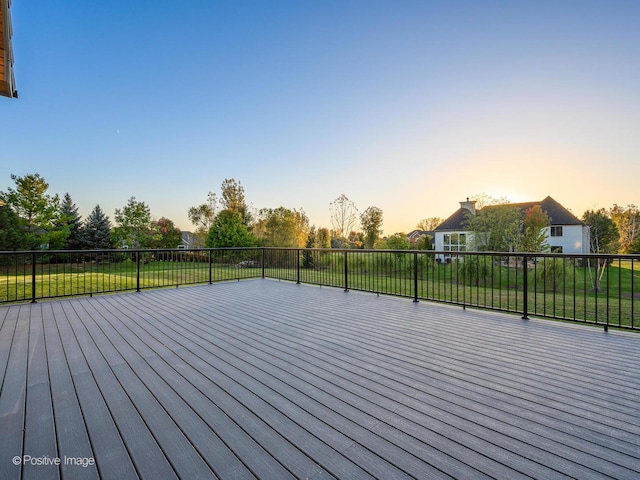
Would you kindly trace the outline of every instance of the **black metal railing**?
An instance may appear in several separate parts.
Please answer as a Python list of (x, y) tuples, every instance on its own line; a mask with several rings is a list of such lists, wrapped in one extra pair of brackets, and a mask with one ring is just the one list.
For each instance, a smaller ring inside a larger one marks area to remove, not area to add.
[(98, 294), (262, 277), (405, 297), (418, 301), (426, 300), (515, 313), (526, 319), (530, 316), (543, 317), (631, 329), (640, 329), (640, 255), (583, 255), (528, 253), (413, 251), (260, 248), (197, 249), (54, 251), (0, 252), (0, 303), (19, 302), (70, 296)]

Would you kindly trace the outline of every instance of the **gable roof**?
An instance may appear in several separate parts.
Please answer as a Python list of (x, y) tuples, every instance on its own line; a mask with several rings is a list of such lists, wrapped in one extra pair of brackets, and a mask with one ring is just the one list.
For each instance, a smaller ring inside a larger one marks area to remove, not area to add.
[(467, 209), (461, 207), (443, 222), (435, 228), (435, 231), (452, 230), (467, 230), (466, 221), (469, 215), (473, 214)]
[[(583, 225), (583, 222), (550, 196), (548, 196), (541, 201), (496, 205), (483, 207), (479, 212), (486, 209), (509, 206), (518, 208), (523, 212), (538, 204), (547, 214), (551, 221), (551, 225)], [(473, 214), (467, 209), (461, 207), (434, 230), (439, 231), (449, 230), (462, 231), (467, 230), (466, 222), (467, 216)]]

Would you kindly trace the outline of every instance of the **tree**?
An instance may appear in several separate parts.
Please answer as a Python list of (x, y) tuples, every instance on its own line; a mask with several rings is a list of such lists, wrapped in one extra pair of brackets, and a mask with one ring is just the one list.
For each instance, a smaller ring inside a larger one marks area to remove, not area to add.
[[(615, 223), (608, 215), (605, 209), (596, 210), (589, 210), (584, 213), (582, 220), (589, 227), (590, 235), (590, 252), (595, 253), (613, 253), (617, 251), (619, 235), (618, 230)], [(596, 292), (601, 290), (601, 281), (608, 263), (603, 259), (596, 259), (595, 275), (592, 274), (591, 265), (591, 259), (588, 259), (589, 265), (589, 271), (592, 287)]]
[(209, 192), (206, 202), (196, 207), (191, 207), (188, 211), (188, 217), (192, 224), (196, 226), (194, 234), (201, 241), (200, 245), (204, 245), (205, 239), (216, 217), (216, 213), (218, 200), (216, 194), (212, 192)]
[(78, 208), (73, 201), (69, 193), (66, 193), (63, 199), (60, 209), (60, 215), (57, 223), (60, 229), (64, 229), (67, 235), (64, 247), (65, 249), (76, 250), (82, 248), (82, 219), (78, 212)]
[(0, 250), (20, 250), (28, 247), (27, 242), (20, 224), (20, 220), (19, 218), (10, 206), (1, 201), (0, 202)]
[(283, 207), (274, 209), (266, 208), (259, 210), (259, 218), (254, 227), (254, 231), (263, 245), (267, 246), (290, 247), (304, 247), (310, 227), (308, 218), (302, 209), (300, 211)]
[(434, 248), (433, 241), (433, 236), (429, 234), (425, 234), (420, 236), (417, 240), (413, 241), (413, 243), (410, 239), (411, 248), (419, 250), (429, 250)]
[(384, 239), (380, 240), (376, 242), (375, 247), (377, 249), (402, 250), (408, 250), (410, 247), (410, 243), (408, 238), (405, 233), (396, 233)]
[(481, 251), (512, 252), (516, 250), (520, 244), (524, 221), (522, 211), (515, 206), (507, 205), (497, 205), (493, 206), (485, 207), (475, 215), (470, 215), (467, 219), (467, 228), (472, 232), (476, 250)]
[(584, 213), (582, 220), (589, 227), (590, 233), (590, 251), (593, 253), (615, 253), (618, 249), (618, 241), (620, 236), (616, 224), (609, 216), (606, 210), (603, 208), (597, 211), (589, 210)]
[(420, 220), (416, 226), (416, 230), (428, 231), (432, 231), (444, 221), (441, 217), (430, 217)]
[(223, 180), (221, 187), (221, 194), (220, 199), (214, 192), (209, 192), (206, 203), (193, 207), (188, 210), (188, 216), (192, 224), (196, 226), (195, 236), (204, 244), (217, 215), (218, 205), (224, 210), (229, 210), (239, 214), (245, 226), (249, 226), (251, 222), (252, 218), (246, 203), (244, 189), (241, 183), (232, 178)]
[(351, 248), (361, 249), (364, 248), (364, 233), (352, 230), (351, 230), (346, 238), (348, 247)]
[(632, 253), (632, 246), (640, 237), (640, 211), (637, 206), (631, 204), (626, 207), (619, 206), (616, 204), (610, 210), (609, 215), (617, 227), (619, 234), (619, 247), (621, 253)]
[[(316, 244), (317, 236), (315, 226), (312, 226), (309, 231), (305, 247), (307, 249), (315, 248)], [(306, 250), (303, 253), (303, 268), (312, 268), (315, 266), (315, 262), (313, 252)]]
[(119, 246), (125, 246), (128, 248), (149, 248), (152, 239), (151, 216), (149, 207), (143, 202), (137, 201), (135, 197), (131, 197), (122, 209), (115, 209), (115, 220), (117, 224), (112, 235)]
[(640, 236), (639, 236), (629, 245), (628, 249), (628, 253), (633, 254), (640, 254)]
[(153, 229), (154, 233), (150, 244), (151, 248), (177, 248), (182, 242), (182, 234), (180, 229), (176, 227), (173, 221), (162, 216), (160, 219), (153, 223)]
[(365, 235), (365, 242), (364, 244), (365, 248), (373, 248), (373, 245), (380, 236), (382, 232), (381, 226), (383, 222), (383, 213), (381, 209), (374, 206), (369, 206), (360, 216), (360, 220), (363, 231)]
[(542, 210), (541, 205), (535, 205), (524, 212), (524, 232), (521, 239), (520, 250), (524, 252), (543, 252), (548, 250), (548, 245), (546, 241), (546, 228), (550, 225), (551, 221), (546, 212)]
[(336, 236), (341, 239), (344, 239), (354, 228), (357, 218), (358, 211), (354, 203), (347, 198), (345, 194), (342, 194), (330, 204), (331, 223)]
[(254, 246), (258, 243), (255, 238), (249, 231), (243, 222), (240, 213), (230, 210), (224, 210), (219, 212), (210, 230), (205, 243), (205, 247), (212, 248), (239, 247), (249, 247)]
[(238, 213), (241, 217), (243, 223), (247, 226), (251, 223), (251, 216), (246, 203), (244, 189), (241, 183), (232, 178), (223, 180), (221, 187), (221, 197), (220, 202), (223, 208)]
[(43, 245), (49, 245), (52, 239), (63, 240), (64, 232), (56, 232), (56, 224), (59, 214), (59, 199), (57, 195), (52, 196), (47, 193), (49, 185), (38, 173), (20, 177), (12, 174), (11, 179), (16, 183), (16, 189), (9, 188), (7, 192), (0, 193), (0, 198), (11, 207), (19, 219), (20, 226), (24, 233), (26, 244), (29, 248), (36, 248)]
[(96, 205), (91, 213), (86, 219), (81, 230), (81, 240), (82, 248), (89, 249), (108, 249), (113, 248), (111, 232), (111, 226), (109, 218), (103, 212), (99, 205)]
[(505, 205), (511, 202), (504, 196), (497, 198), (482, 192), (481, 194), (477, 194), (471, 197), (476, 203), (476, 209), (481, 209), (487, 206)]
[(331, 248), (331, 236), (329, 230), (326, 228), (319, 228), (316, 235), (316, 240), (315, 244), (317, 248), (327, 249)]

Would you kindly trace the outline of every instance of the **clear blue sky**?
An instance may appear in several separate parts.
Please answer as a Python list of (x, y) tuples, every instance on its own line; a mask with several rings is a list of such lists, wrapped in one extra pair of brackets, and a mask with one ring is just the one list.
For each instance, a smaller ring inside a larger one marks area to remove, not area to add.
[(587, 209), (640, 202), (640, 1), (405, 1), (277, 1), (17, 0), (12, 3), (14, 63), (19, 99), (0, 98), (0, 115), (4, 138), (0, 166), (0, 190), (13, 186), (10, 174), (40, 173), (49, 183), (52, 194), (69, 192), (85, 217), (98, 203), (110, 217), (132, 196), (147, 203), (155, 217), (170, 217), (181, 229), (190, 229), (187, 208), (204, 202), (209, 191), (218, 192), (222, 180), (233, 177), (243, 183), (248, 202), (257, 207), (303, 208), (314, 225), (330, 227), (329, 203), (344, 192), (361, 211), (373, 204), (383, 209), (385, 234), (412, 230), (422, 217), (447, 216), (459, 207), (458, 201), (482, 192), (514, 201), (538, 200), (550, 195), (580, 216)]

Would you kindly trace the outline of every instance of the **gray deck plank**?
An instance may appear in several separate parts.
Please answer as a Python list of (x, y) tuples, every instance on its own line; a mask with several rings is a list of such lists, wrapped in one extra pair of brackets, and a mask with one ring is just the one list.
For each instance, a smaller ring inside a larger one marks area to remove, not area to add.
[[(112, 314), (117, 311), (111, 303), (111, 312), (102, 311), (100, 320), (96, 318), (96, 322), (117, 348), (129, 365), (135, 365), (136, 374), (172, 418), (216, 475), (222, 478), (249, 478), (254, 476), (242, 462), (221, 440), (198, 412), (198, 410), (203, 413), (212, 406), (210, 402), (200, 405), (196, 404), (206, 399), (189, 388), (187, 384), (179, 382), (179, 376), (169, 363), (158, 363), (159, 356), (136, 335), (126, 335), (128, 328), (121, 320), (128, 312), (120, 312), (116, 317)], [(284, 478), (285, 470), (265, 470), (261, 474)], [(189, 396), (185, 395), (185, 391), (193, 394)], [(161, 351), (165, 345), (159, 345)]]
[[(47, 361), (42, 310), (42, 305), (32, 307), (31, 312), (29, 335), (29, 360), (27, 374), (27, 384), (25, 414), (25, 429), (24, 452), (35, 457), (59, 458), (57, 448), (55, 427)], [(60, 478), (60, 465), (33, 465), (30, 461), (23, 464), (23, 478), (28, 479), (55, 479)]]
[[(290, 419), (279, 410), (277, 406), (263, 400), (277, 394), (276, 392), (267, 393), (263, 396), (257, 394), (256, 390), (262, 393), (261, 386), (255, 383), (247, 385), (239, 381), (244, 372), (235, 369), (223, 361), (212, 363), (202, 359), (202, 355), (206, 356), (206, 352), (194, 353), (186, 350), (178, 352), (190, 364), (197, 367), (202, 374), (206, 377), (216, 378), (220, 384), (221, 389), (236, 401), (240, 401), (272, 428), (286, 431), (290, 441), (308, 453), (310, 457), (316, 459), (331, 473), (342, 478), (369, 478), (364, 469), (352, 463), (338, 454), (339, 450), (348, 448), (354, 443), (343, 438), (339, 432), (325, 433), (326, 442), (321, 441), (308, 433), (304, 426), (299, 425)], [(371, 457), (372, 467), (381, 462), (379, 458)], [(196, 336), (191, 336), (192, 340), (197, 340)]]
[[(479, 444), (485, 443), (484, 448), (485, 458), (475, 458), (474, 465), (479, 466), (483, 463), (487, 464), (482, 469), (486, 471), (490, 471), (493, 475), (499, 476), (501, 469), (503, 478), (515, 478), (518, 472), (511, 469), (505, 469), (504, 466), (496, 463), (495, 459), (505, 456), (508, 452), (504, 450), (496, 450), (496, 446), (492, 443), (483, 442), (482, 438), (487, 435), (487, 431), (475, 426), (475, 433), (473, 422), (467, 424), (467, 433), (474, 433), (473, 437), (463, 436), (462, 439), (458, 438), (458, 442), (448, 441), (459, 436), (454, 425), (441, 422), (439, 418), (443, 416), (446, 412), (436, 410), (431, 412), (430, 421), (426, 423), (431, 426), (427, 430), (430, 436), (431, 445), (438, 444), (436, 436), (440, 436), (442, 439), (439, 444), (440, 452), (453, 451), (458, 458), (469, 458), (474, 456), (475, 452), (464, 446), (464, 444), (474, 444), (478, 451), (483, 451)], [(349, 397), (348, 392), (351, 386), (365, 383), (365, 387), (367, 382), (370, 384), (371, 388), (375, 388), (374, 381), (367, 378), (367, 373), (360, 377), (356, 375), (345, 375), (341, 370), (339, 365), (335, 370), (331, 371), (328, 375), (334, 382), (342, 377), (344, 377), (338, 386), (338, 390), (336, 396), (333, 401), (334, 408), (340, 397)], [(312, 357), (298, 358), (299, 363), (305, 365), (317, 363), (319, 369), (323, 369), (321, 365), (332, 356), (329, 355), (325, 357), (319, 356), (315, 358)], [(543, 464), (532, 465), (539, 471), (541, 475), (546, 472), (546, 476), (553, 475), (559, 475), (557, 471), (550, 470)], [(376, 413), (376, 420), (383, 420), (393, 424), (395, 415), (390, 415), (386, 412)], [(391, 390), (387, 392), (388, 398), (394, 400), (389, 402), (397, 407), (397, 391)], [(581, 467), (573, 464), (565, 465), (565, 470), (575, 471)], [(277, 344), (280, 337), (270, 338), (266, 346)], [(503, 442), (506, 447), (511, 447), (514, 442), (513, 438), (508, 438)], [(351, 361), (344, 362), (358, 364), (363, 362), (363, 358), (352, 358)], [(249, 345), (245, 350), (256, 351), (256, 345)], [(372, 404), (362, 408), (370, 411), (376, 404)], [(289, 366), (284, 368), (291, 369), (296, 362), (295, 357)], [(365, 391), (360, 398), (373, 397)], [(352, 405), (358, 399), (348, 398), (348, 402)], [(305, 351), (314, 348), (313, 345), (305, 345)], [(424, 446), (417, 452), (424, 452), (428, 446)], [(389, 429), (394, 427), (390, 427), (385, 430), (385, 434), (389, 435)], [(294, 354), (298, 350), (303, 351), (292, 346)], [(582, 476), (588, 476), (589, 471), (585, 471)], [(459, 471), (456, 475), (464, 475), (463, 471)], [(249, 336), (246, 330), (242, 335)], [(248, 324), (252, 319), (246, 318)], [(526, 448), (532, 449), (529, 445), (525, 445)], [(241, 345), (239, 352), (242, 352), (243, 348)], [(480, 475), (476, 470), (475, 476)], [(532, 464), (527, 467), (531, 470)], [(326, 385), (320, 388), (326, 389)], [(441, 453), (441, 457), (447, 456)], [(416, 423), (414, 418), (412, 424)], [(470, 472), (466, 472), (467, 477)], [(216, 333), (216, 337), (220, 334)]]
[[(558, 451), (558, 449), (562, 449), (562, 444), (554, 443), (548, 448), (553, 448), (553, 451)], [(450, 400), (443, 398), (442, 405), (437, 408), (447, 408), (447, 402), (450, 402)], [(510, 429), (512, 433), (517, 434), (519, 429), (523, 428), (524, 425), (521, 422), (518, 426), (518, 429)], [(423, 395), (423, 398), (429, 400), (433, 395), (431, 391), (428, 395)], [(620, 456), (619, 454), (618, 459), (622, 460), (627, 457)], [(336, 371), (330, 374), (332, 375), (337, 375), (340, 373)], [(594, 453), (598, 452), (598, 451), (602, 449), (594, 448)], [(400, 371), (395, 374), (401, 376), (402, 374)], [(490, 424), (486, 425), (491, 428), (495, 428)], [(313, 343), (317, 345), (320, 342), (314, 341)], [(371, 362), (375, 361), (370, 357), (369, 357)], [(526, 437), (528, 437), (530, 433), (526, 433)], [(467, 418), (467, 420), (472, 420), (472, 418)], [(599, 463), (596, 458), (595, 463)], [(360, 363), (358, 362), (352, 362), (355, 363)], [(486, 414), (486, 408), (485, 411)]]
[[(218, 432), (231, 451), (237, 452), (236, 463), (242, 458), (256, 475), (263, 478), (284, 478), (287, 474), (278, 462), (268, 454), (269, 449), (275, 449), (279, 458), (283, 459), (283, 465), (303, 478), (310, 478), (322, 472), (319, 466), (256, 418), (247, 422), (252, 412), (240, 413), (243, 407), (239, 402), (231, 410), (239, 412), (229, 418), (229, 405), (223, 411), (217, 404), (225, 393), (211, 384), (213, 379), (200, 374), (174, 352), (184, 348), (171, 337), (162, 333), (156, 318), (141, 310), (137, 305), (124, 304), (117, 319), (121, 324), (119, 330), (130, 329), (140, 340), (156, 346), (154, 351), (158, 355), (147, 359), (151, 367), (165, 378), (172, 386), (211, 427), (214, 433)], [(234, 460), (227, 457), (226, 445), (221, 445), (216, 448), (216, 456), (221, 457), (216, 463), (221, 467)], [(235, 478), (242, 473), (231, 465), (221, 471), (220, 476)], [(127, 315), (126, 311), (135, 316), (136, 321), (123, 324), (123, 320)], [(218, 441), (217, 436), (208, 437), (208, 442)]]
[[(226, 362), (235, 364), (240, 369), (253, 372), (253, 376), (258, 376), (274, 390), (280, 392), (287, 392), (289, 398), (297, 397), (297, 404), (312, 414), (330, 423), (333, 428), (349, 432), (352, 441), (360, 443), (373, 451), (385, 451), (385, 457), (404, 470), (412, 470), (414, 474), (425, 473), (431, 468), (425, 459), (460, 476), (473, 476), (480, 479), (481, 472), (442, 452), (458, 447), (458, 457), (473, 456), (476, 452), (451, 443), (440, 445), (440, 450), (432, 448), (438, 439), (431, 437), (431, 446), (406, 437), (403, 448), (411, 450), (411, 454), (386, 440), (385, 436), (371, 435), (374, 427), (379, 424), (385, 414), (373, 416), (367, 412), (375, 409), (376, 405), (364, 398), (349, 394), (349, 387), (353, 385), (353, 379), (344, 379), (340, 382), (340, 372), (334, 372), (329, 374), (333, 383), (329, 381), (322, 382), (318, 372), (308, 376), (309, 368), (303, 369), (297, 365), (307, 365), (314, 370), (314, 362), (312, 358), (293, 355), (285, 360), (279, 359), (274, 349), (278, 339), (267, 339), (266, 343), (260, 344), (260, 335), (255, 336), (256, 341), (250, 341), (251, 333), (245, 330), (231, 327), (227, 329), (220, 322), (215, 330), (206, 329), (200, 333), (194, 332), (196, 338), (200, 335), (206, 335), (225, 343), (217, 351), (227, 350), (228, 354)], [(518, 474), (511, 469), (505, 469), (505, 478), (516, 478)], [(484, 462), (492, 464), (494, 474), (501, 467), (485, 457)], [(433, 470), (432, 475), (443, 474), (443, 470)], [(389, 406), (395, 409), (398, 405), (389, 400)], [(271, 377), (264, 377), (259, 371), (267, 372)], [(213, 318), (215, 313), (210, 311), (207, 315)], [(227, 318), (225, 323), (232, 323), (233, 319)], [(243, 359), (247, 362), (243, 366), (239, 359)], [(407, 442), (413, 443), (409, 449)], [(339, 397), (348, 397), (344, 401)], [(245, 317), (250, 322), (253, 318)]]
[(100, 327), (100, 312), (86, 305), (89, 317), (85, 319), (85, 324), (91, 332), (92, 339), (102, 355), (111, 372), (111, 374), (131, 403), (135, 410), (129, 410), (135, 419), (144, 421), (178, 476), (189, 478), (209, 478), (215, 475), (179, 427), (160, 401), (155, 397), (150, 389), (142, 382), (137, 373), (144, 366), (144, 362), (138, 358), (133, 357), (127, 358), (118, 351), (118, 347), (125, 348), (125, 344), (117, 344), (118, 339), (112, 338)]
[[(0, 478), (27, 478), (31, 472), (42, 478), (86, 478), (92, 474), (105, 478), (368, 478), (639, 478), (640, 470), (640, 338), (635, 334), (539, 320), (525, 321), (510, 315), (352, 292), (259, 279), (247, 281), (0, 307)], [(95, 456), (97, 469), (16, 467), (11, 460), (36, 448), (57, 455)]]
[(3, 329), (3, 333), (11, 335), (10, 349), (7, 360), (7, 366), (0, 393), (0, 447), (0, 478), (19, 478), (22, 471), (24, 428), (24, 422), (27, 382), (30, 305), (8, 306), (17, 313), (15, 329)]
[[(396, 361), (400, 367), (398, 368), (412, 368), (417, 361), (417, 355), (413, 353), (408, 356), (401, 358), (398, 360), (388, 356), (388, 361)], [(422, 368), (434, 368), (441, 371), (445, 368), (449, 368), (449, 371), (451, 371), (450, 367), (446, 364), (436, 364), (436, 359), (428, 359), (423, 362), (421, 362), (417, 365)], [(638, 418), (638, 413), (637, 410), (634, 412), (628, 412), (631, 416), (628, 415), (623, 417), (624, 424), (616, 423), (614, 425), (616, 429), (620, 429), (624, 432), (625, 427), (629, 420), (633, 421)], [(600, 421), (607, 420), (607, 410), (596, 410), (594, 414), (599, 417)], [(488, 384), (486, 380), (474, 378), (475, 377), (467, 377), (470, 382), (474, 382), (480, 385)], [(355, 347), (348, 345), (344, 346), (345, 350), (353, 348), (357, 348), (368, 343), (366, 339), (362, 341), (359, 341), (359, 345)], [(368, 352), (375, 354), (376, 347), (378, 346), (378, 341), (377, 339), (372, 342), (373, 348)], [(459, 369), (457, 372), (454, 368), (455, 375), (468, 375), (468, 372)], [(572, 404), (566, 406), (574, 411), (583, 412), (581, 409), (576, 409), (574, 405)], [(539, 387), (544, 387), (545, 378), (544, 377)], [(469, 363), (467, 369), (474, 369), (473, 365)], [(549, 402), (546, 398), (544, 404), (549, 404)], [(520, 392), (510, 392), (517, 395)], [(497, 375), (501, 373), (500, 371), (496, 371)], [(497, 384), (501, 389), (501, 383)], [(330, 330), (336, 327), (330, 327), (329, 330)], [(491, 387), (496, 387), (492, 383)], [(620, 411), (615, 413), (617, 414), (621, 413)], [(564, 406), (562, 403), (560, 406)], [(619, 409), (623, 411), (625, 409)], [(358, 337), (357, 333), (355, 336)], [(636, 392), (638, 391), (636, 387)]]
[[(73, 302), (51, 302), (55, 324), (50, 325), (52, 344), (54, 344), (55, 333), (52, 329), (56, 328), (64, 354), (73, 388), (82, 414), (80, 418), (84, 423), (100, 478), (116, 480), (126, 478), (137, 478), (137, 474), (126, 447), (96, 382), (90, 370), (70, 323), (69, 318), (75, 318), (75, 312), (73, 308)], [(82, 474), (81, 469), (70, 467), (74, 474)], [(54, 358), (58, 359), (58, 355), (54, 349), (51, 354)], [(61, 442), (61, 451), (64, 451), (64, 442)], [(81, 437), (82, 433), (77, 431), (77, 435)], [(61, 382), (68, 382), (65, 377)]]
[[(95, 463), (95, 456), (89, 438), (85, 421), (63, 348), (55, 318), (53, 306), (59, 304), (45, 303), (42, 307), (43, 323), (52, 403), (55, 416), (55, 426), (58, 455), (62, 460), (60, 470), (61, 476), (66, 479), (85, 479), (98, 478), (98, 471)], [(84, 462), (86, 458), (87, 465), (79, 469), (73, 462)], [(64, 461), (68, 458), (81, 459), (72, 462)]]
[[(137, 473), (142, 478), (177, 478), (177, 474), (144, 421), (140, 414), (115, 375), (92, 336), (90, 332), (91, 319), (84, 309), (82, 301), (75, 301), (74, 305), (77, 316), (70, 318), (72, 328), (94, 379), (107, 406), (125, 444)], [(100, 469), (99, 458), (95, 458)]]
[[(578, 470), (582, 467), (581, 466), (565, 462), (565, 464), (564, 469), (569, 472), (576, 471), (574, 470)], [(544, 472), (546, 468), (546, 467), (541, 464), (540, 464), (536, 467), (541, 471), (539, 472)], [(583, 476), (587, 476), (591, 473), (590, 472), (589, 470), (586, 470), (582, 472)], [(335, 378), (339, 373), (340, 372), (333, 372), (332, 374)], [(308, 359), (304, 359), (302, 363), (309, 363)], [(562, 459), (558, 459), (556, 463), (562, 463)], [(593, 461), (594, 465), (596, 465), (600, 463), (597, 461)], [(525, 448), (529, 448), (529, 447), (526, 443), (524, 446)], [(313, 346), (311, 345), (307, 345), (307, 347), (313, 348)], [(507, 439), (507, 442), (510, 442), (510, 439)], [(358, 363), (357, 359), (354, 363)], [(473, 426), (473, 423), (469, 424)], [(495, 453), (494, 451), (494, 456), (496, 456)], [(314, 339), (314, 343), (315, 345), (315, 341)], [(359, 359), (360, 361), (363, 359)], [(555, 472), (556, 474), (557, 476), (557, 472)], [(282, 316), (281, 319), (282, 321)]]

